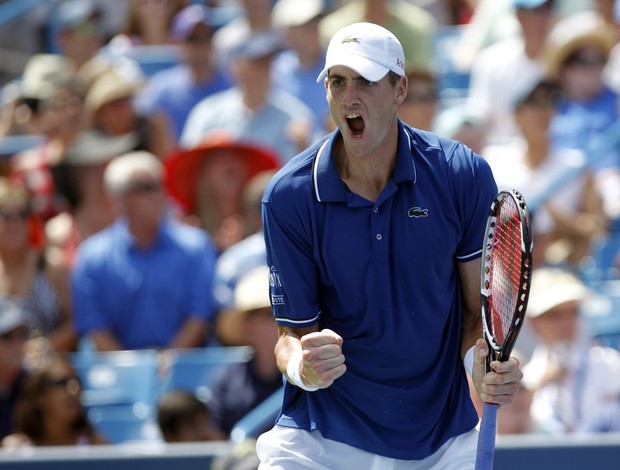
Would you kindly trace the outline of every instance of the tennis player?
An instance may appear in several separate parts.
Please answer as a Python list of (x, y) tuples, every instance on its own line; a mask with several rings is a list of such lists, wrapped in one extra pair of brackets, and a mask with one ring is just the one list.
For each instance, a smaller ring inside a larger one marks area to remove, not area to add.
[(405, 99), (407, 87), (402, 46), (392, 33), (372, 23), (354, 23), (335, 33), (328, 47), (325, 67), (317, 80), (324, 82), (331, 112), (338, 129), (293, 159), (271, 180), (263, 199), (264, 227), (270, 273), (271, 300), (280, 335), (275, 350), (278, 366), (287, 378), (282, 409), (274, 428), (260, 437), (256, 446), (262, 469), (417, 469), (474, 469), (478, 417), (471, 401), (463, 358), (471, 351), (474, 384), (482, 400), (504, 405), (511, 402), (522, 376), (517, 360), (493, 363), (494, 371), (483, 374), (487, 347), (482, 338), (480, 311), (480, 255), (488, 210), (498, 190), (487, 162), (460, 143), (412, 128), (397, 118), (398, 107)]

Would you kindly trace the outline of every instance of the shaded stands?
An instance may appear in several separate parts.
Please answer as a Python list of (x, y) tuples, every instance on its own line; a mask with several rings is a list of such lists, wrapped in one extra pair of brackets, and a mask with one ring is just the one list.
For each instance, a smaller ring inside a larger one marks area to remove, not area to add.
[(189, 390), (205, 401), (210, 398), (210, 386), (217, 370), (228, 364), (246, 362), (252, 357), (253, 351), (248, 347), (212, 347), (183, 350), (170, 350), (163, 353), (153, 350), (115, 351), (111, 352), (82, 351), (71, 354), (70, 359), (83, 383), (83, 400), (90, 420), (111, 443), (119, 443), (133, 441), (158, 442), (162, 440), (156, 418), (156, 405), (162, 394), (173, 389)]

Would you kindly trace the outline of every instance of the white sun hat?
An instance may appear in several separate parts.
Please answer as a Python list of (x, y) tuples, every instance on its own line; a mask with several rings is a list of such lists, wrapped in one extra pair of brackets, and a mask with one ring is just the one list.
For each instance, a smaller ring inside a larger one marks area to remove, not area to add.
[(326, 55), (325, 67), (316, 79), (319, 83), (326, 75), (329, 69), (334, 66), (345, 66), (351, 68), (367, 80), (373, 82), (381, 80), (390, 70), (401, 76), (405, 75), (405, 61), (403, 48), (399, 41), (390, 31), (376, 24), (363, 22), (349, 25), (336, 32), (330, 41)]

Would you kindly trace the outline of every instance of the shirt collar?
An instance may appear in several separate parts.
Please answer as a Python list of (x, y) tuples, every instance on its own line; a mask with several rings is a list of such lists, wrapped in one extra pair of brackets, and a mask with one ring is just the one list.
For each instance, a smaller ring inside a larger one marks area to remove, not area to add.
[[(338, 172), (333, 157), (333, 145), (340, 136), (340, 131), (337, 129), (326, 137), (324, 141), (318, 144), (318, 149), (312, 166), (312, 178), (315, 197), (320, 202), (331, 202), (346, 201), (347, 189)], [(405, 126), (399, 119), (398, 121), (399, 130), (396, 163), (391, 179), (396, 184), (407, 181), (416, 182), (416, 171), (413, 156), (413, 138), (412, 131)]]
[[(119, 217), (115, 223), (115, 229), (120, 242), (122, 242), (127, 248), (136, 249), (135, 240), (132, 234), (129, 230), (127, 220), (123, 217)], [(168, 225), (165, 216), (160, 223), (157, 235), (151, 248), (159, 247), (168, 240)]]

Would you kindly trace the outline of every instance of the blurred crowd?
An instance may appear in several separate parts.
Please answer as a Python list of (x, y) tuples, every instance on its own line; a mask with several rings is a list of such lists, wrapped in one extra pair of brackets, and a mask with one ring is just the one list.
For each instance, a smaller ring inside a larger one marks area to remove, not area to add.
[[(341, 26), (358, 21), (376, 22), (391, 30), (404, 45), (409, 83), (408, 95), (400, 110), (401, 119), (417, 128), (461, 141), (488, 160), (500, 188), (517, 188), (531, 204), (536, 252), (530, 315), (519, 352), (526, 367), (521, 399), (500, 413), (499, 432), (555, 434), (620, 430), (620, 420), (599, 410), (620, 407), (620, 359), (617, 345), (597, 345), (583, 318), (590, 299), (600, 294), (602, 282), (620, 280), (620, 131), (618, 123), (620, 83), (620, 2), (612, 0), (119, 0), (60, 0), (42, 3), (0, 29), (0, 48), (14, 50), (11, 70), (3, 70), (0, 109), (0, 434), (4, 446), (106, 443), (106, 439), (88, 422), (79, 404), (81, 385), (68, 357), (77, 351), (195, 348), (248, 345), (256, 352), (250, 363), (232, 367), (215, 387), (212, 401), (205, 403), (179, 392), (161, 399), (159, 423), (166, 441), (226, 439), (235, 422), (283, 384), (273, 356), (277, 328), (270, 313), (261, 218), (261, 196), (272, 175), (299, 152), (334, 129), (322, 84), (316, 83), (329, 39)], [(30, 32), (28, 43), (18, 41), (18, 31)], [(595, 248), (605, 243), (609, 250), (599, 257)]]

